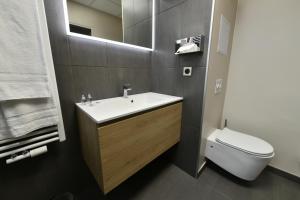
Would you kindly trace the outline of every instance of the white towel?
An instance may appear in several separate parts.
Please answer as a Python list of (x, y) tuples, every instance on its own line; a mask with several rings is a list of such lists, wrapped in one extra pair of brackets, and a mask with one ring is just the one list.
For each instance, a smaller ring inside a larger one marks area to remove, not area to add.
[(4, 116), (2, 111), (0, 108), (0, 140), (12, 138), (10, 137), (14, 137), (10, 134), (10, 131)]
[(176, 53), (175, 54), (175, 55), (187, 53), (191, 53), (199, 51), (201, 49), (194, 43), (188, 43), (178, 49)]
[(48, 79), (41, 36), (40, 25), (37, 7), (36, 0), (28, 0), (24, 1), (16, 0), (1, 0), (0, 3), (0, 53), (0, 101), (30, 98), (37, 98), (50, 97), (50, 92), (48, 84)]
[(38, 129), (53, 125), (57, 125), (58, 119), (57, 109), (54, 103), (52, 98), (44, 98), (40, 99), (36, 99), (16, 100), (3, 102), (1, 103), (0, 122), (0, 140), (11, 138), (19, 137)]

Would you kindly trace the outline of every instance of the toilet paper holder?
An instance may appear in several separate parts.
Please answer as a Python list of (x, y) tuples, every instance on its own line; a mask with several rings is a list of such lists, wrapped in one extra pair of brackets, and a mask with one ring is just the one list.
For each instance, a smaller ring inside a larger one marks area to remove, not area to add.
[(177, 40), (176, 39), (175, 48), (175, 54), (178, 55), (183, 54), (200, 52), (200, 53), (204, 51), (204, 35), (197, 35), (199, 36), (194, 36), (181, 39)]

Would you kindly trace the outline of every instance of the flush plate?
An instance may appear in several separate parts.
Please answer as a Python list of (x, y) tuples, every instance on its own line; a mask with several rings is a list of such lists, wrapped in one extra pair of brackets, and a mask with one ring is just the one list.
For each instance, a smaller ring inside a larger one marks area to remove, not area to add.
[(215, 90), (215, 94), (220, 94), (218, 93), (222, 92), (223, 83), (223, 79), (217, 79), (216, 81)]

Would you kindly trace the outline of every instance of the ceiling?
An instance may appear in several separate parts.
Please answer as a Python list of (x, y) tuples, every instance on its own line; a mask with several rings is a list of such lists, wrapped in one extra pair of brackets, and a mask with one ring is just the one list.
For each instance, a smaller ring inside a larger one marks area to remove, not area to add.
[(123, 0), (71, 0), (78, 3), (79, 3), (88, 7), (96, 9), (107, 13), (118, 17), (122, 17), (122, 5), (121, 1)]

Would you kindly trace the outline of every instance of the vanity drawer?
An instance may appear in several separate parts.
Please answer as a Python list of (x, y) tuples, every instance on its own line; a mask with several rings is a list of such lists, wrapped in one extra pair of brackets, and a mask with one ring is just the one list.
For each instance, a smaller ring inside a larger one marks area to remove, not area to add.
[(110, 191), (121, 183), (171, 147), (175, 144), (179, 142), (180, 138), (182, 103), (179, 103), (148, 112), (114, 123), (105, 126), (101, 126), (98, 128), (99, 152), (100, 150), (103, 190), (105, 194)]

